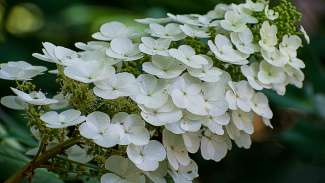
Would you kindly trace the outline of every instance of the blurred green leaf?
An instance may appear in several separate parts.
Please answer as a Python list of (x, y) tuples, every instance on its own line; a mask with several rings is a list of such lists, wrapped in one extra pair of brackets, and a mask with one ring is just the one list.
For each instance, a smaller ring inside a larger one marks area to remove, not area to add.
[(41, 168), (35, 170), (35, 174), (32, 179), (31, 183), (64, 183), (57, 175), (51, 172), (47, 171), (47, 169)]
[(0, 182), (2, 182), (15, 172), (17, 171), (26, 164), (29, 160), (27, 157), (20, 152), (15, 149), (12, 148), (6, 144), (0, 144)]
[(83, 183), (100, 183), (100, 182), (99, 178), (89, 177), (82, 177), (81, 179)]
[(284, 108), (291, 108), (302, 111), (308, 113), (312, 113), (314, 112), (314, 108), (313, 103), (310, 99), (302, 98), (298, 98), (289, 94), (284, 95), (286, 96), (281, 96), (275, 93), (274, 91), (273, 91), (268, 90), (264, 91), (273, 103), (276, 104), (277, 107)]
[(317, 94), (315, 97), (315, 103), (317, 111), (321, 117), (325, 119), (325, 95), (323, 94)]
[(24, 118), (22, 119), (18, 117), (22, 114), (15, 112), (10, 115), (1, 110), (1, 107), (0, 109), (0, 121), (3, 121), (8, 134), (6, 135), (13, 138), (17, 140), (21, 143), (30, 147), (34, 147), (38, 145), (32, 136), (32, 135), (29, 129), (26, 124), (27, 123)]
[(293, 148), (301, 158), (313, 159), (318, 158), (319, 162), (319, 163), (323, 163), (325, 165), (325, 151), (325, 127), (324, 123), (310, 120), (306, 121), (305, 122), (306, 118), (305, 120), (299, 120), (295, 127), (289, 130), (284, 133), (282, 133), (280, 137), (283, 142)]

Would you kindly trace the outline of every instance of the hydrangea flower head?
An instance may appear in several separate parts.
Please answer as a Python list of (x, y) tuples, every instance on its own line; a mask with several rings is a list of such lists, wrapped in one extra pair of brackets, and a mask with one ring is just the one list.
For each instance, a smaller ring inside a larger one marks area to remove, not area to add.
[[(255, 121), (272, 128), (273, 114), (265, 90), (274, 90), (280, 95), (284, 95), (289, 84), (301, 88), (305, 77), (303, 71), (305, 64), (298, 56), (299, 49), (310, 41), (304, 29), (298, 26), (299, 14), (287, 0), (281, 0), (279, 4), (274, 6), (263, 0), (254, 1), (249, 0), (240, 4), (219, 4), (205, 14), (176, 15), (169, 13), (163, 18), (145, 18), (135, 20), (147, 27), (143, 32), (137, 32), (123, 23), (115, 21), (105, 23), (92, 36), (95, 40), (86, 43), (78, 42), (75, 45), (78, 51), (44, 42), (42, 52), (32, 54), (37, 58), (57, 66), (56, 70), (50, 72), (56, 75), (59, 88), (58, 93), (42, 93), (32, 82), (33, 77), (43, 74), (45, 76), (46, 67), (32, 65), (24, 61), (10, 62), (0, 65), (0, 79), (15, 80), (17, 86), (10, 89), (17, 95), (1, 97), (1, 104), (11, 109), (26, 110), (29, 124), (37, 139), (41, 141), (40, 148), (44, 148), (42, 143), (65, 147), (50, 162), (56, 162), (60, 157), (76, 163), (86, 163), (85, 169), (101, 169), (97, 172), (102, 183), (166, 183), (169, 176), (175, 183), (192, 183), (198, 176), (198, 166), (189, 154), (200, 153), (204, 160), (221, 161), (234, 146), (247, 149), (252, 145), (251, 135), (255, 132)], [(50, 150), (46, 148), (39, 152), (46, 154)], [(68, 165), (73, 168), (81, 167)]]

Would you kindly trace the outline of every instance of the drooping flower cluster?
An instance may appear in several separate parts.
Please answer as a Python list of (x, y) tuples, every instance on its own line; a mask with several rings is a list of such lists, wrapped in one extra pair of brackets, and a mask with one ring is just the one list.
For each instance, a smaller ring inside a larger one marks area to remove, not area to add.
[[(109, 173), (102, 175), (101, 183), (128, 182), (145, 182), (149, 180), (156, 183), (166, 183), (165, 177), (170, 177), (177, 183), (190, 182), (198, 176), (198, 167), (189, 155), (199, 151), (204, 159), (218, 161), (224, 158), (234, 142), (238, 147), (249, 148), (251, 144), (251, 136), (254, 132), (253, 118), (258, 117), (268, 126), (272, 128), (270, 121), (273, 116), (268, 100), (261, 90), (266, 89), (273, 89), (280, 95), (284, 95), (288, 83), (302, 88), (304, 62), (297, 57), (297, 51), (302, 45), (301, 35), (305, 35), (308, 43), (309, 39), (303, 30), (299, 31), (296, 26), (296, 34), (280, 32), (281, 38), (276, 23), (281, 13), (272, 9), (266, 1), (254, 1), (248, 0), (242, 4), (220, 4), (206, 14), (175, 15), (170, 14), (165, 18), (156, 19), (148, 18), (135, 20), (148, 28), (142, 34), (119, 22), (109, 22), (101, 26), (99, 32), (93, 34), (94, 41), (76, 44), (80, 52), (45, 42), (42, 54), (36, 53), (32, 55), (38, 59), (56, 64), (58, 68), (55, 72), (63, 83), (62, 90), (54, 99), (48, 98), (40, 91), (23, 91), (25, 87), (11, 88), (16, 95), (1, 98), (1, 104), (14, 109), (26, 109), (40, 105), (50, 105), (40, 114), (40, 119), (46, 128), (55, 129), (65, 128), (69, 131), (73, 130), (87, 140), (83, 146), (74, 146), (69, 150), (75, 154), (97, 156), (91, 149), (93, 143), (104, 150), (118, 149), (118, 153), (106, 154), (107, 160), (105, 166)], [(32, 66), (22, 61), (1, 64), (0, 75), (2, 79), (26, 81), (44, 72), (47, 68)], [(82, 102), (86, 105), (95, 102), (95, 107), (91, 106), (86, 112), (77, 105)], [(134, 105), (138, 112), (130, 113), (128, 106)], [(86, 85), (87, 93), (79, 92)], [(123, 112), (121, 100), (127, 107)], [(111, 107), (121, 109), (112, 113)], [(61, 113), (56, 110), (69, 108)], [(76, 88), (66, 87), (67, 83)]]

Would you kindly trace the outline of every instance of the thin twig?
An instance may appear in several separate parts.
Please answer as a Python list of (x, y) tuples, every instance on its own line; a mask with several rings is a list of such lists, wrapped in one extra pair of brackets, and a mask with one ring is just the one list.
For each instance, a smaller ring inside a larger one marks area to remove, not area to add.
[(33, 158), (31, 162), (31, 163), (35, 162), (42, 152), (46, 149), (47, 139), (43, 138), (41, 141), (40, 145), (37, 152)]
[(20, 170), (17, 172), (4, 182), (5, 183), (20, 183), (23, 178), (33, 172), (34, 169), (38, 168), (48, 161), (48, 160), (61, 153), (65, 150), (76, 144), (80, 142), (81, 138), (80, 136), (76, 136), (78, 137), (74, 137), (48, 150), (41, 153), (42, 152), (41, 148), (44, 148), (45, 145), (40, 145), (44, 147), (40, 147), (38, 155), (33, 158), (35, 159), (33, 162), (33, 160), (27, 164)]
[(61, 156), (59, 156), (55, 157), (66, 161), (72, 162), (70, 163), (76, 164), (81, 166), (85, 166), (85, 167), (101, 171), (108, 171), (105, 169), (103, 169), (94, 165), (88, 164), (83, 163), (68, 159), (68, 158)]

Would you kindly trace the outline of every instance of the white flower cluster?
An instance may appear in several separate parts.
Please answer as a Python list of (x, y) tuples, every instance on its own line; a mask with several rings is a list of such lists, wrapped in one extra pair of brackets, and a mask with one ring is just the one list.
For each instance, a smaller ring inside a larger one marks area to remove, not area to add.
[[(58, 96), (54, 99), (46, 98), (42, 92), (34, 92), (28, 93), (12, 88), (16, 96), (9, 96), (2, 98), (1, 103), (13, 109), (25, 109), (27, 104), (38, 105), (51, 105), (52, 111), (44, 113), (40, 118), (48, 128), (64, 128), (77, 125), (81, 136), (104, 148), (110, 148), (117, 145), (125, 146), (128, 159), (115, 155), (108, 158), (105, 166), (111, 173), (104, 174), (101, 178), (101, 183), (112, 183), (123, 182), (127, 183), (144, 182), (149, 179), (156, 183), (165, 183), (167, 174), (177, 183), (189, 183), (198, 176), (198, 167), (190, 157), (190, 153), (196, 153), (200, 150), (202, 157), (207, 160), (221, 161), (232, 147), (232, 140), (238, 147), (249, 148), (251, 144), (250, 135), (254, 133), (253, 117), (259, 116), (266, 125), (272, 128), (270, 121), (273, 116), (266, 96), (259, 90), (272, 89), (281, 95), (285, 94), (286, 86), (292, 84), (302, 88), (304, 62), (297, 58), (297, 49), (302, 46), (302, 39), (296, 35), (288, 35), (277, 37), (277, 26), (271, 23), (278, 18), (279, 14), (270, 8), (265, 1), (254, 2), (247, 0), (246, 3), (235, 5), (220, 4), (206, 14), (174, 15), (169, 13), (167, 18), (156, 19), (150, 18), (135, 20), (148, 26), (147, 31), (141, 34), (119, 22), (110, 22), (101, 26), (99, 31), (92, 36), (97, 40), (86, 43), (76, 43), (76, 47), (82, 51), (75, 51), (48, 43), (44, 43), (43, 54), (36, 53), (32, 55), (41, 60), (54, 63), (62, 67), (65, 76), (82, 83), (92, 84), (94, 94), (104, 100), (110, 100), (127, 97), (133, 100), (141, 110), (140, 114), (131, 114), (120, 112), (110, 116), (102, 111), (93, 111), (89, 114), (83, 114), (77, 109), (69, 109), (60, 113), (53, 111), (61, 107), (67, 107), (66, 102), (68, 96)], [(28, 80), (46, 70), (42, 67), (35, 67), (23, 62), (1, 64), (0, 78), (12, 80)], [(136, 76), (132, 73), (121, 72), (121, 67), (130, 62), (137, 62), (150, 58), (141, 65), (142, 74)], [(195, 40), (206, 47), (206, 51), (198, 50), (195, 45), (186, 42), (186, 40)], [(264, 12), (268, 20), (261, 22), (253, 16), (255, 12)], [(258, 22), (261, 26), (258, 35), (254, 35), (250, 27)], [(237, 73), (227, 72), (228, 67), (239, 68)], [(234, 80), (234, 74), (245, 76), (240, 80)], [(161, 138), (153, 137), (156, 132), (161, 133)]]

